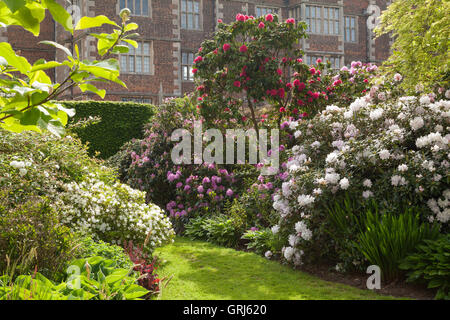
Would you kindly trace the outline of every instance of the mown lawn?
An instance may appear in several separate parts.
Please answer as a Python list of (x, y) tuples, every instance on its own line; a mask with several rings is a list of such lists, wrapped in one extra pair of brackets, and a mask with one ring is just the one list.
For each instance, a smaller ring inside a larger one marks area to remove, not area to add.
[(359, 299), (367, 300), (380, 299), (395, 299), (391, 297), (382, 296), (368, 290), (363, 290), (341, 284), (324, 281), (302, 272), (290, 268), (275, 261), (271, 261), (252, 253), (241, 252), (231, 249), (216, 246), (209, 243), (177, 237), (174, 244), (157, 249), (156, 254), (163, 260), (168, 261), (158, 270), (160, 276), (174, 276), (167, 287), (162, 289), (160, 299), (167, 300), (280, 300)]

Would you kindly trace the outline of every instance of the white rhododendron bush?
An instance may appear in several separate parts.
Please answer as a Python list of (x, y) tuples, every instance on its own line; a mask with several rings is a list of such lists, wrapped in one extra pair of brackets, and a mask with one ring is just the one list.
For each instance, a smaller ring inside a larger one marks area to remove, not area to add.
[(145, 204), (145, 193), (118, 182), (111, 186), (96, 178), (92, 175), (80, 183), (74, 182), (64, 185), (64, 191), (56, 204), (64, 215), (63, 222), (71, 226), (73, 230), (91, 232), (95, 238), (121, 245), (130, 240), (137, 245), (146, 244), (145, 248), (151, 249), (173, 241), (174, 233), (170, 220), (165, 216), (163, 211), (156, 204)]
[(403, 208), (414, 207), (419, 210), (421, 222), (439, 224), (442, 232), (448, 231), (448, 224), (450, 219), (449, 150), (450, 100), (434, 100), (433, 95), (424, 95), (420, 97), (402, 97), (376, 103), (368, 95), (355, 101), (345, 108), (332, 105), (309, 121), (292, 122), (288, 125), (296, 140), (295, 146), (289, 151), (289, 160), (287, 164), (288, 177), (274, 198), (273, 206), (280, 215), (280, 224), (271, 229), (286, 239), (282, 252), (283, 258), (297, 266), (310, 256), (321, 256), (333, 251), (333, 244), (327, 236), (328, 208), (341, 200), (348, 198), (357, 203), (361, 208), (370, 203), (393, 212), (401, 212)]

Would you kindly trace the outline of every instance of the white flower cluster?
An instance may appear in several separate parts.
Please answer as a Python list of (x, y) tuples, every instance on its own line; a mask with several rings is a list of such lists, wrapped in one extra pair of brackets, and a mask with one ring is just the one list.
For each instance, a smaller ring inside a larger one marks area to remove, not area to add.
[[(287, 177), (280, 191), (274, 195), (273, 208), (279, 212), (281, 218), (279, 227), (285, 235), (292, 233), (292, 227), (295, 223), (296, 234), (288, 237), (283, 254), (287, 261), (293, 261), (296, 251), (302, 248), (303, 240), (310, 241), (320, 226), (313, 223), (316, 212), (319, 214), (331, 199), (348, 193), (355, 199), (362, 202), (372, 199), (383, 201), (389, 200), (414, 199), (413, 205), (423, 208), (427, 200), (430, 211), (422, 210), (425, 217), (432, 215), (430, 220), (435, 219), (441, 223), (448, 223), (450, 219), (448, 182), (450, 161), (449, 147), (450, 137), (450, 101), (444, 100), (436, 101), (429, 96), (392, 98), (377, 104), (373, 104), (373, 98), (369, 95), (357, 99), (347, 107), (330, 106), (310, 120), (292, 123), (288, 126), (300, 134), (296, 134), (296, 144), (289, 152), (290, 157), (286, 167)], [(437, 192), (444, 192), (442, 199), (431, 199)]]
[(147, 247), (151, 249), (173, 240), (175, 234), (170, 221), (159, 207), (153, 204), (145, 204), (145, 193), (118, 182), (110, 186), (92, 176), (80, 183), (73, 182), (63, 186), (64, 190), (59, 201), (55, 204), (55, 208), (61, 210), (63, 217), (63, 222), (75, 230), (82, 230), (91, 233), (97, 238), (114, 243), (121, 244), (125, 241), (132, 240), (137, 244), (142, 244), (146, 241)]
[(435, 220), (434, 219), (438, 220), (439, 222), (446, 223), (450, 220), (450, 189), (446, 189), (443, 193), (442, 198), (441, 196), (438, 200), (431, 198), (433, 199), (428, 200), (427, 204), (430, 209), (435, 215), (435, 217), (430, 215), (429, 219), (431, 223)]

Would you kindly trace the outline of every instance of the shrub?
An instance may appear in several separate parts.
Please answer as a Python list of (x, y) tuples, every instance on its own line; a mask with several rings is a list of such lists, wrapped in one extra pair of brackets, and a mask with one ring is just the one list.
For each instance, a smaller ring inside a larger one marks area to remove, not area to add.
[(450, 234), (445, 234), (434, 240), (426, 240), (416, 248), (415, 252), (406, 257), (400, 265), (400, 268), (408, 271), (407, 280), (409, 282), (423, 281), (428, 283), (428, 288), (438, 288), (438, 290), (435, 299), (450, 299)]
[(296, 138), (296, 145), (288, 153), (290, 158), (287, 164), (287, 177), (280, 190), (274, 197), (273, 207), (280, 213), (280, 231), (285, 239), (291, 239), (283, 252), (286, 259), (290, 261), (303, 250), (306, 254), (305, 258), (323, 258), (333, 249), (325, 228), (329, 219), (326, 208), (330, 198), (338, 201), (344, 199), (347, 194), (358, 201), (362, 206), (372, 199), (376, 201), (380, 208), (393, 213), (402, 211), (404, 207), (418, 207), (421, 221), (438, 222), (443, 233), (448, 231), (449, 212), (448, 169), (450, 165), (447, 158), (449, 139), (448, 125), (450, 110), (450, 102), (438, 94), (425, 95), (421, 97), (402, 97), (384, 101), (369, 95), (357, 99), (347, 107), (329, 106), (310, 121), (296, 121), (289, 124)]
[(158, 206), (151, 204), (145, 205), (145, 193), (131, 188), (118, 182), (110, 186), (92, 176), (80, 183), (74, 182), (63, 185), (64, 192), (60, 194), (60, 198), (55, 204), (61, 211), (63, 215), (62, 221), (68, 225), (74, 230), (81, 231), (86, 231), (93, 234), (94, 238), (118, 244), (131, 240), (137, 243), (147, 243), (146, 249), (151, 249), (173, 240), (174, 233), (170, 222)]
[(424, 240), (429, 239), (435, 239), (439, 234), (439, 229), (437, 225), (431, 226), (429, 224), (421, 223), (419, 216), (414, 209), (408, 209), (402, 214), (398, 215), (394, 213), (387, 212), (383, 214), (379, 212), (368, 210), (363, 218), (364, 231), (358, 235), (359, 242), (358, 247), (370, 263), (380, 267), (383, 278), (388, 279), (397, 279), (400, 275), (399, 264), (401, 260), (411, 253), (418, 244)]
[[(5, 273), (9, 275), (29, 273), (33, 270), (38, 270), (42, 273), (48, 276), (53, 277), (61, 271), (67, 261), (75, 257), (77, 250), (77, 236), (72, 233), (70, 229), (62, 224), (56, 211), (51, 207), (48, 199), (36, 197), (30, 197), (25, 203), (12, 207), (7, 201), (8, 197), (4, 197), (0, 189), (0, 275)], [(25, 262), (22, 256), (30, 254), (28, 253), (33, 252), (32, 256)]]
[(89, 125), (85, 127), (75, 128), (73, 130), (81, 139), (84, 143), (88, 143), (90, 156), (98, 152), (100, 158), (105, 159), (117, 153), (122, 145), (133, 139), (140, 139), (143, 135), (144, 124), (148, 123), (151, 118), (155, 113), (155, 107), (151, 105), (127, 102), (99, 101), (74, 101), (62, 103), (68, 108), (73, 108), (76, 112), (74, 117), (70, 120), (69, 124), (73, 124), (80, 120), (91, 117), (100, 117), (101, 121), (93, 125)]
[(199, 217), (191, 220), (186, 225), (185, 235), (192, 239), (202, 239), (222, 246), (231, 247), (237, 247), (242, 231), (236, 229), (234, 220), (224, 215), (216, 215), (212, 217)]
[[(271, 230), (272, 229), (267, 228), (262, 230), (249, 230), (243, 234), (242, 239), (249, 241), (246, 244), (247, 249), (254, 251), (256, 253), (262, 255), (274, 249), (272, 247), (274, 235)], [(267, 256), (268, 258), (272, 255), (268, 253)]]
[(78, 258), (85, 258), (95, 256), (100, 256), (110, 260), (113, 260), (118, 268), (128, 269), (133, 266), (133, 262), (131, 261), (129, 256), (121, 246), (110, 244), (106, 242), (100, 240), (94, 241), (91, 236), (86, 236), (81, 239), (80, 246), (80, 250), (78, 254)]
[(97, 256), (72, 260), (62, 282), (54, 282), (48, 279), (39, 273), (31, 275), (20, 275), (14, 280), (6, 276), (0, 277), (0, 300), (140, 300), (150, 292), (137, 284), (138, 274), (130, 270), (118, 268), (115, 261)]
[[(92, 233), (104, 240), (114, 240), (120, 243), (124, 240), (135, 240), (141, 243), (149, 236), (149, 249), (156, 245), (172, 238), (173, 232), (169, 220), (164, 217), (159, 208), (153, 205), (145, 205), (144, 199), (145, 194), (118, 183), (114, 171), (105, 167), (102, 161), (89, 158), (86, 150), (78, 139), (67, 136), (61, 139), (45, 134), (40, 135), (31, 133), (16, 134), (0, 131), (0, 178), (0, 191), (5, 190), (5, 200), (11, 209), (26, 202), (28, 198), (35, 196), (48, 198), (52, 207), (57, 213), (60, 221), (77, 230), (85, 230), (91, 228), (87, 233)], [(98, 214), (102, 219), (100, 223), (94, 216)], [(113, 218), (119, 218), (123, 219), (114, 221)], [(150, 230), (155, 233), (147, 235)]]

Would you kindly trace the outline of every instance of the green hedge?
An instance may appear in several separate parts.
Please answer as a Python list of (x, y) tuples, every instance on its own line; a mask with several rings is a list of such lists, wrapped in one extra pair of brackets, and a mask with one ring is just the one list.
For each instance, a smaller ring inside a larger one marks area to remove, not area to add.
[(99, 151), (98, 157), (105, 159), (117, 153), (121, 146), (134, 138), (141, 139), (143, 134), (142, 130), (145, 123), (148, 123), (151, 118), (155, 113), (155, 108), (153, 105), (130, 102), (104, 101), (63, 101), (65, 107), (76, 109), (76, 115), (70, 119), (69, 123), (75, 123), (81, 119), (86, 119), (92, 116), (96, 116), (102, 119), (99, 123), (82, 127), (77, 127), (73, 129), (84, 143), (89, 142), (89, 151), (92, 156)]

